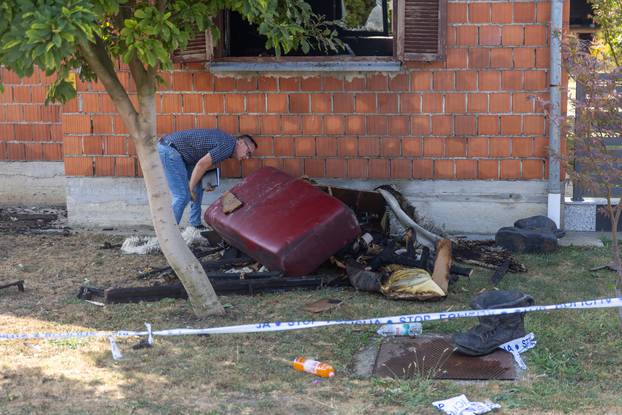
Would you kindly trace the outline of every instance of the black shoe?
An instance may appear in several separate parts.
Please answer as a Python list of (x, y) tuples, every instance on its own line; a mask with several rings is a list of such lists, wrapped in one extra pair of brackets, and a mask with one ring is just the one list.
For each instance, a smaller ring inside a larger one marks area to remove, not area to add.
[(207, 229), (203, 224), (199, 224), (201, 225), (190, 225), (193, 227), (198, 230), (199, 230), (203, 231)]

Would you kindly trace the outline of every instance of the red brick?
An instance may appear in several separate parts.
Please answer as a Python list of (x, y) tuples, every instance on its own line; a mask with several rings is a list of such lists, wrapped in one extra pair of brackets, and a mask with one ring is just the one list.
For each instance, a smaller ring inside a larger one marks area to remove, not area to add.
[(440, 138), (426, 138), (423, 142), (423, 153), (424, 157), (442, 157), (444, 154), (444, 139)]
[(391, 93), (385, 93), (383, 94), (378, 94), (377, 99), (378, 111), (382, 113), (396, 113), (398, 106), (398, 95)]
[(478, 160), (478, 179), (498, 179), (498, 160)]
[(366, 130), (365, 116), (352, 115), (346, 117), (346, 129), (348, 134), (364, 134)]
[(136, 177), (136, 159), (133, 157), (117, 157), (115, 160), (115, 172), (116, 176), (127, 177)]
[(469, 68), (486, 68), (490, 67), (490, 50), (482, 48), (474, 48), (469, 50)]
[(43, 160), (50, 161), (62, 161), (63, 158), (62, 153), (62, 145), (58, 143), (42, 143)]
[(239, 91), (253, 91), (258, 89), (258, 81), (256, 76), (244, 76), (246, 77), (236, 79), (236, 90)]
[(456, 179), (473, 179), (477, 178), (477, 160), (455, 160), (455, 173)]
[(423, 139), (419, 138), (409, 137), (405, 137), (403, 140), (403, 150), (404, 156), (423, 156), (423, 149), (422, 147)]
[(360, 137), (358, 144), (358, 155), (363, 157), (374, 156), (380, 156), (380, 142), (379, 138), (367, 137)]
[(311, 111), (315, 113), (331, 113), (331, 95), (327, 94), (311, 94)]
[(434, 93), (427, 93), (422, 95), (422, 111), (426, 113), (439, 112), (443, 112), (443, 95)]
[(93, 176), (93, 161), (92, 157), (64, 157), (65, 176)]
[(477, 90), (477, 79), (478, 73), (474, 71), (457, 71), (455, 77), (456, 75), (456, 89), (468, 91), (469, 90)]
[(544, 164), (542, 160), (522, 160), (522, 177), (525, 179), (539, 179), (543, 178), (543, 172)]
[(282, 134), (281, 121), (280, 116), (276, 115), (267, 115), (262, 117), (261, 118), (261, 130), (262, 134)]
[(523, 89), (523, 71), (504, 71), (502, 74), (502, 88), (506, 90), (519, 90)]
[(366, 78), (362, 77), (354, 77), (356, 78), (346, 79), (344, 82), (344, 89), (347, 91), (362, 91), (366, 90)]
[(24, 143), (24, 149), (25, 159), (28, 161), (38, 161), (43, 160), (43, 156), (42, 145), (41, 143)]
[(478, 119), (478, 133), (481, 135), (494, 135), (499, 134), (499, 117), (495, 115), (480, 115)]
[(531, 48), (515, 48), (514, 51), (514, 67), (519, 68), (533, 68), (535, 64), (535, 50)]
[(246, 111), (249, 113), (260, 113), (266, 111), (266, 98), (264, 94), (246, 94)]
[(448, 157), (465, 157), (467, 153), (466, 152), (466, 138), (461, 138), (451, 137), (446, 140), (446, 153)]
[(269, 157), (275, 156), (274, 147), (274, 138), (270, 137), (265, 137), (254, 137), (258, 145), (256, 152), (255, 151), (254, 156), (260, 157), (262, 158), (266, 156), (271, 156)]
[(309, 94), (293, 94), (289, 96), (290, 108), (290, 112), (295, 113), (305, 113), (309, 112), (310, 105), (309, 102)]
[(458, 26), (456, 29), (456, 44), (460, 46), (476, 46), (478, 42), (478, 35), (477, 26)]
[(283, 163), (282, 159), (274, 158), (264, 158), (262, 159), (263, 163), (263, 167), (273, 167), (278, 169), (282, 169)]
[(490, 112), (495, 113), (502, 113), (510, 111), (511, 95), (507, 93), (495, 93), (489, 95), (490, 105), (489, 103), (490, 108)]
[(547, 157), (548, 155), (548, 149), (549, 141), (548, 137), (538, 137), (534, 139), (534, 156), (539, 157)]
[(347, 162), (347, 176), (350, 178), (367, 178), (369, 173), (368, 172), (368, 159), (348, 159)]
[(19, 141), (32, 141), (34, 138), (34, 132), (32, 124), (14, 124), (15, 134), (15, 139)]
[(521, 116), (515, 115), (505, 115), (501, 117), (501, 134), (506, 135), (517, 135), (521, 133)]
[(200, 71), (194, 73), (194, 84), (195, 90), (200, 91), (213, 91), (214, 87), (214, 78), (212, 74), (206, 71)]
[(375, 74), (371, 74), (367, 76), (367, 89), (374, 91), (386, 91), (388, 88), (388, 79), (386, 75), (377, 73)]
[(396, 156), (401, 156), (401, 141), (399, 138), (391, 137), (386, 137), (381, 139), (381, 154), (383, 157)]
[[(195, 128), (195, 115), (174, 115), (175, 123), (175, 130), (183, 130)], [(232, 124), (226, 124), (231, 126), (235, 125), (236, 129), (231, 131), (237, 132), (237, 122), (238, 116), (231, 116), (231, 121), (228, 121)]]
[(134, 141), (130, 139), (129, 141), (128, 139), (128, 155), (135, 156), (137, 155), (136, 147)]
[(430, 124), (431, 120), (429, 115), (424, 115), (422, 116), (415, 116), (411, 117), (411, 128), (412, 134), (419, 135), (425, 135), (430, 133)]
[(235, 78), (231, 77), (215, 77), (214, 82), (214, 90), (217, 91), (225, 92), (234, 91), (235, 89)]
[(369, 162), (369, 179), (389, 179), (389, 164), (388, 160), (382, 159), (370, 159)]
[[(184, 95), (182, 99), (183, 103), (183, 111), (189, 113), (203, 113), (203, 100), (201, 95), (187, 94), (189, 95)], [(229, 99), (229, 96), (226, 98)], [(244, 111), (243, 110), (238, 112)], [(237, 96), (240, 97), (242, 96)], [(243, 105), (243, 100), (242, 103)]]
[(102, 138), (98, 136), (87, 136), (83, 138), (83, 151), (85, 155), (100, 155), (104, 154), (104, 143)]
[(23, 105), (6, 105), (0, 113), (0, 121), (2, 118), (3, 113), (4, 115), (4, 120), (9, 121), (23, 121), (23, 110), (22, 112)]
[(337, 155), (337, 138), (319, 137), (316, 140), (316, 155), (324, 157), (331, 157)]
[(282, 129), (281, 134), (298, 134), (302, 132), (302, 120), (300, 116), (288, 115), (283, 115), (281, 118)]
[(93, 133), (97, 134), (102, 133), (110, 133), (114, 132), (113, 123), (113, 117), (108, 115), (93, 115), (92, 117)]
[(314, 76), (310, 77), (303, 77), (301, 80), (301, 85), (300, 83), (301, 90), (306, 91), (319, 91), (322, 89), (321, 86), (321, 78), (318, 76)]
[(99, 103), (99, 94), (85, 94), (80, 94), (79, 98), (82, 103), (82, 112), (101, 112), (101, 107)]
[(468, 95), (468, 111), (473, 113), (476, 112), (488, 112), (488, 94), (482, 93), (473, 93)]
[(520, 178), (521, 174), (521, 164), (520, 160), (501, 160), (501, 172), (500, 179), (516, 179)]
[(547, 30), (545, 26), (525, 26), (525, 45), (529, 45), (540, 46), (546, 45), (548, 40), (547, 34)]
[(339, 149), (339, 156), (343, 157), (344, 156), (356, 156), (358, 151), (358, 139), (355, 137), (342, 137), (337, 140), (337, 145)]
[(295, 152), (294, 139), (290, 138), (283, 137), (279, 137), (274, 139), (274, 153), (276, 157), (285, 156), (294, 156)]
[(284, 113), (288, 111), (287, 95), (279, 94), (267, 94), (267, 112), (274, 113)]
[(161, 96), (161, 111), (165, 113), (177, 113), (181, 112), (181, 95), (175, 94), (165, 94)]
[(315, 156), (315, 138), (311, 137), (299, 137), (295, 139), (295, 154), (297, 157), (306, 156)]
[(548, 47), (546, 48), (536, 48), (535, 51), (536, 51), (535, 66), (537, 68), (548, 68), (550, 60), (549, 55), (549, 49)]
[(367, 132), (370, 134), (386, 135), (388, 131), (388, 121), (390, 117), (384, 116), (377, 116), (367, 116), (366, 118), (367, 128)]
[(79, 155), (83, 153), (82, 148), (82, 138), (77, 136), (65, 136), (63, 142), (63, 150), (65, 155)]
[[(448, 48), (447, 53), (446, 64), (448, 69), (460, 69), (468, 67), (468, 57), (467, 50), (463, 48)], [(456, 74), (457, 77), (460, 72)]]
[(32, 102), (31, 93), (31, 87), (29, 86), (14, 86), (13, 89), (13, 101), (16, 103), (30, 103)]
[(13, 100), (13, 96), (12, 92), (13, 90), (11, 86), (9, 86), (5, 85), (4, 90), (3, 92), (0, 92), (0, 103), (10, 103), (14, 102)]
[[(51, 136), (52, 125), (48, 124), (33, 124), (33, 137), (34, 141), (55, 141)], [(2, 139), (0, 133), (0, 140)], [(2, 128), (0, 125), (0, 130)]]
[(12, 161), (22, 161), (26, 160), (25, 151), (25, 143), (13, 143), (7, 142), (9, 143), (2, 143), (4, 146), (6, 154), (5, 155), (6, 159)]
[(488, 138), (472, 137), (468, 139), (468, 157), (486, 157), (489, 155), (488, 144)]
[(513, 64), (513, 59), (512, 50), (508, 48), (497, 48), (490, 51), (491, 61), (491, 67), (496, 68), (512, 68)]
[(514, 3), (514, 22), (519, 23), (527, 23), (535, 21), (535, 3), (530, 2), (528, 3)]
[(411, 76), (412, 88), (414, 91), (431, 90), (432, 88), (432, 73), (428, 72), (413, 72)]
[(66, 134), (87, 134), (91, 133), (91, 124), (90, 117), (85, 115), (79, 115), (63, 114), (62, 118), (63, 132)]
[(529, 157), (533, 156), (533, 140), (530, 138), (513, 138), (512, 141), (512, 156), (520, 158)]
[(326, 134), (345, 134), (345, 116), (328, 115), (324, 117), (324, 124), (325, 130), (324, 128)]
[(376, 112), (376, 94), (372, 93), (362, 93), (360, 94), (356, 94), (355, 99), (355, 104), (356, 112), (365, 113)]
[(245, 111), (244, 104), (244, 95), (238, 94), (227, 94), (225, 97), (225, 104), (226, 112), (231, 113), (240, 113)]
[(432, 115), (432, 135), (448, 135), (452, 134), (453, 130), (453, 117), (450, 115)]
[(492, 23), (512, 23), (512, 3), (492, 3), (491, 8)]
[(502, 44), (505, 46), (522, 46), (524, 43), (524, 26), (520, 25), (521, 26), (504, 26), (502, 29)]
[(412, 168), (413, 162), (409, 159), (390, 159), (390, 164), (391, 178), (396, 179), (409, 179), (413, 177), (412, 172)]
[(466, 108), (466, 95), (462, 93), (451, 93), (446, 95), (445, 100), (445, 112), (465, 112)]
[(410, 117), (406, 116), (391, 116), (388, 120), (388, 131), (389, 135), (400, 136), (410, 134)]
[(551, 7), (550, 3), (539, 2), (537, 3), (536, 16), (536, 21), (542, 23), (549, 23), (550, 21)]
[(406, 73), (400, 73), (402, 74), (392, 75), (389, 78), (389, 90), (394, 91), (409, 91), (409, 75)]
[(325, 159), (304, 159), (304, 171), (305, 175), (312, 177), (325, 177)]
[(485, 23), (491, 21), (490, 10), (491, 12), (490, 3), (469, 3), (469, 22), (474, 23)]
[(273, 77), (269, 76), (260, 76), (258, 80), (258, 89), (262, 91), (275, 91), (279, 88), (277, 86), (278, 84), (277, 79)]
[(322, 77), (323, 83), (323, 90), (326, 91), (340, 91), (344, 90), (344, 81), (342, 78), (338, 78), (333, 76), (324, 76)]
[(542, 115), (525, 115), (524, 118), (524, 127), (523, 132), (528, 135), (543, 135), (545, 131), (545, 117)]
[[(158, 115), (156, 121), (156, 128), (157, 134), (162, 134), (169, 133), (174, 131), (174, 120), (173, 116), (169, 115)], [(205, 116), (201, 118), (206, 118)]]
[(399, 94), (400, 106), (400, 112), (405, 113), (415, 113), (421, 111), (421, 94)]
[(455, 115), (454, 126), (455, 134), (460, 135), (472, 135), (476, 134), (476, 129), (475, 116), (471, 115)]
[(239, 117), (240, 133), (245, 134), (249, 134), (254, 135), (260, 133), (259, 121), (259, 117), (255, 115), (240, 115)]
[(479, 44), (485, 46), (496, 46), (501, 45), (501, 28), (498, 26), (479, 26)]
[(441, 179), (454, 179), (454, 169), (453, 160), (434, 160), (434, 178)]
[(188, 91), (192, 90), (192, 73), (188, 72), (173, 72), (172, 80), (173, 78), (172, 86), (174, 91)]
[(126, 141), (128, 140), (124, 137), (115, 136), (111, 136), (104, 139), (104, 154), (111, 155), (123, 155), (127, 154)]
[(451, 24), (452, 23), (463, 23), (467, 21), (467, 3), (449, 3), (447, 6), (447, 22)]
[(448, 71), (446, 72), (435, 72), (433, 76), (433, 87), (435, 91), (448, 90), (454, 90), (454, 71)]
[(227, 159), (220, 164), (223, 175), (228, 178), (241, 177), (241, 163), (234, 159)]
[(10, 141), (15, 139), (14, 126), (13, 124), (0, 124), (0, 141)]
[(243, 160), (241, 163), (242, 171), (242, 175), (247, 177), (250, 173), (251, 174), (259, 169), (263, 166), (263, 160), (259, 159), (251, 159), (247, 160)]
[(115, 157), (94, 157), (95, 165), (95, 176), (114, 176), (114, 171)]
[(354, 112), (354, 94), (350, 93), (337, 93), (333, 95), (333, 107), (335, 113), (350, 113)]
[(412, 167), (413, 172), (412, 173), (412, 177), (416, 179), (429, 179), (433, 178), (433, 160), (425, 159), (420, 160), (413, 160)]
[(323, 134), (323, 117), (315, 115), (306, 115), (302, 117), (303, 133), (308, 134)]
[(327, 159), (326, 162), (326, 176), (329, 177), (343, 178), (346, 174), (346, 160), (340, 159)]
[(525, 80), (524, 85), (525, 90), (542, 90), (546, 88), (547, 79), (545, 71), (525, 71), (524, 76)]
[(494, 157), (509, 157), (511, 152), (510, 153), (510, 148), (511, 140), (508, 138), (494, 138), (490, 140), (490, 155)]

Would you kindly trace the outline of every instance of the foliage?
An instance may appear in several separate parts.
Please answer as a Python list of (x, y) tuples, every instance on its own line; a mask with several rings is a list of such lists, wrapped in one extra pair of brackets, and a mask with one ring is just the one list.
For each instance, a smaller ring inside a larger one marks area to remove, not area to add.
[(70, 70), (78, 69), (81, 80), (92, 80), (96, 78), (93, 70), (84, 61), (84, 47), (94, 47), (110, 63), (118, 59), (128, 64), (135, 59), (147, 70), (172, 69), (171, 53), (179, 48), (183, 49), (192, 38), (202, 31), (208, 29), (218, 36), (218, 30), (211, 20), (221, 11), (227, 9), (237, 12), (252, 24), (257, 25), (259, 33), (266, 36), (266, 48), (273, 48), (278, 55), (300, 48), (306, 53), (314, 46), (320, 48), (335, 48), (334, 32), (326, 27), (322, 18), (313, 14), (310, 6), (302, 0), (176, 0), (172, 1), (122, 0), (0, 0), (0, 62), (21, 77), (31, 75), (36, 65), (48, 75), (57, 74), (57, 79), (49, 90), (48, 99), (63, 102), (73, 98), (76, 93), (71, 83), (65, 80)]
[(611, 56), (616, 66), (620, 66), (622, 57), (622, 0), (591, 0), (593, 12), (593, 19), (595, 23), (599, 25), (605, 52)]
[(376, 0), (344, 0), (345, 8), (347, 12), (344, 21), (347, 27), (352, 28), (358, 28), (364, 26), (372, 9), (373, 9), (376, 4)]

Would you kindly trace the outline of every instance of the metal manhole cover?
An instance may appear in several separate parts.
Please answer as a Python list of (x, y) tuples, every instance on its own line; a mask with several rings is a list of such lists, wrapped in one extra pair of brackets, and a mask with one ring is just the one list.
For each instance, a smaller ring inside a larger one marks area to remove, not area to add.
[(500, 349), (488, 355), (477, 357), (467, 356), (455, 351), (450, 338), (441, 336), (421, 336), (414, 338), (393, 338), (384, 340), (380, 347), (376, 360), (373, 372), (375, 376), (384, 377), (401, 378), (405, 379), (417, 376), (429, 376), (435, 379), (483, 380), (510, 380), (517, 379), (512, 355)]

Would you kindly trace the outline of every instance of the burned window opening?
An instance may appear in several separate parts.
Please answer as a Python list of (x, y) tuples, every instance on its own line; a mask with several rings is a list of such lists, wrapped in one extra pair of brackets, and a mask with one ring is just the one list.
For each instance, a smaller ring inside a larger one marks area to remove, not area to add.
[[(333, 22), (330, 27), (336, 30), (339, 38), (345, 45), (345, 50), (324, 52), (313, 48), (307, 55), (300, 51), (293, 51), (283, 56), (393, 56), (393, 19), (392, 0), (307, 0), (316, 14), (325, 16), (326, 20)], [(255, 27), (246, 22), (238, 13), (230, 13), (225, 20), (225, 33), (227, 33), (226, 49), (224, 55), (230, 57), (270, 57), (275, 56), (274, 50), (269, 50), (265, 48), (266, 38), (258, 33)]]

